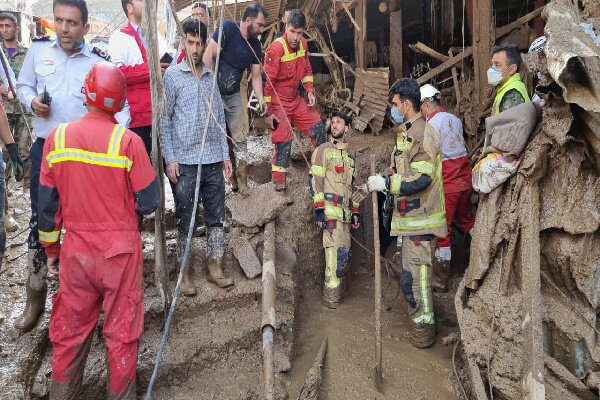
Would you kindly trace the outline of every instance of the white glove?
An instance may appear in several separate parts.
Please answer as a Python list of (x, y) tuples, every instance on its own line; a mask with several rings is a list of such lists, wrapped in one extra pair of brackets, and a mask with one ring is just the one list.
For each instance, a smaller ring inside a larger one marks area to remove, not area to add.
[(370, 192), (374, 191), (383, 192), (387, 192), (386, 181), (384, 177), (379, 175), (374, 175), (376, 176), (370, 176), (367, 181), (367, 190)]

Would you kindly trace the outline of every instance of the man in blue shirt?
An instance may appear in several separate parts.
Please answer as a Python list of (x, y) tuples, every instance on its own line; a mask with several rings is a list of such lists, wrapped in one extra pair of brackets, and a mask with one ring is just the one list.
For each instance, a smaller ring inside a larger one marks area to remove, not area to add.
[[(241, 23), (229, 20), (224, 22), (218, 76), (219, 89), (225, 106), (225, 116), (228, 131), (233, 141), (233, 151), (236, 161), (235, 175), (240, 193), (247, 188), (247, 144), (248, 124), (244, 115), (246, 111), (241, 103), (240, 84), (243, 74), (250, 67), (252, 87), (259, 101), (261, 112), (266, 112), (266, 108), (263, 95), (263, 86), (261, 70), (262, 52), (259, 36), (262, 34), (268, 14), (265, 8), (259, 3), (252, 3), (245, 8)], [(219, 27), (217, 27), (204, 55), (204, 64), (209, 68), (213, 69), (218, 50)]]

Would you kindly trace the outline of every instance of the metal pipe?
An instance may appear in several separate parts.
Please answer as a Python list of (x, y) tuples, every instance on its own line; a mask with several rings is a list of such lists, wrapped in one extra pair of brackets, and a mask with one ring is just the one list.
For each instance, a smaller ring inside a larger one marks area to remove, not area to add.
[(265, 400), (270, 400), (274, 399), (274, 362), (273, 351), (274, 333), (276, 326), (276, 317), (275, 313), (276, 293), (275, 252), (275, 221), (271, 220), (265, 225), (264, 234), (263, 266), (262, 277), (262, 320), (261, 327), (263, 343), (263, 392)]

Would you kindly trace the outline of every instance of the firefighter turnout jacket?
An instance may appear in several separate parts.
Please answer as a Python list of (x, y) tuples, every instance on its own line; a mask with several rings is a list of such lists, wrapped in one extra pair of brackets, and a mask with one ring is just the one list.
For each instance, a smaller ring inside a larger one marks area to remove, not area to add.
[(442, 180), (442, 157), (441, 142), (438, 134), (432, 126), (425, 122), (420, 113), (397, 128), (396, 144), (391, 159), (391, 166), (392, 172), (389, 176), (389, 189), (394, 198), (394, 206), (391, 225), (391, 236), (411, 236), (431, 234), (442, 238), (447, 235), (444, 194)]
[(299, 47), (296, 51), (292, 51), (287, 41), (287, 36), (285, 33), (283, 36), (275, 40), (268, 48), (266, 52), (264, 67), (267, 78), (264, 93), (265, 102), (281, 103), (286, 102), (292, 102), (298, 95), (299, 82), (301, 82), (307, 92), (313, 92), (313, 74), (309, 60), (307, 49), (307, 42), (305, 38), (301, 39)]

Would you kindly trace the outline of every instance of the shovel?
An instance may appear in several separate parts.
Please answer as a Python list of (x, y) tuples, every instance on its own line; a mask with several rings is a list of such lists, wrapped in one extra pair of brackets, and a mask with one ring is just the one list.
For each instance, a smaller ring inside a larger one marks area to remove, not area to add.
[[(378, 391), (383, 394), (382, 349), (381, 313), (381, 274), (380, 251), (379, 228), (379, 222), (378, 203), (377, 192), (372, 192), (373, 216), (374, 242), (375, 274), (375, 358), (376, 362), (375, 371), (375, 384)], [(371, 155), (371, 175), (375, 175), (375, 160), (374, 155)]]

